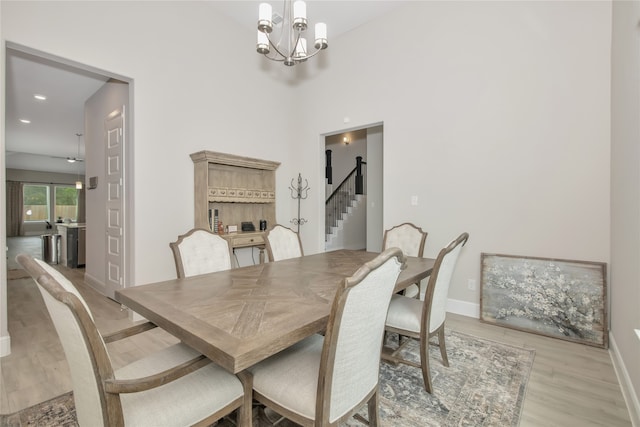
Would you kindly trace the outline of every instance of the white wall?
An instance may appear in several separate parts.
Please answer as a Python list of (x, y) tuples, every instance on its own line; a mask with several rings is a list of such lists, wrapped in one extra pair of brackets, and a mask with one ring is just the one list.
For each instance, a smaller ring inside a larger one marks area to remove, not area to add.
[(640, 329), (640, 236), (640, 39), (638, 35), (638, 24), (640, 20), (640, 1), (613, 2), (612, 98), (611, 195), (611, 307), (611, 344), (619, 358), (615, 359), (625, 395), (635, 425), (640, 425), (640, 340), (634, 333), (634, 329)]
[[(299, 121), (309, 124), (300, 139), (311, 141), (316, 134), (343, 128), (347, 117), (351, 127), (384, 121), (384, 228), (409, 220), (429, 232), (424, 254), (434, 257), (440, 248), (466, 230), (471, 237), (460, 258), (450, 295), (454, 299), (479, 304), (479, 291), (466, 290), (467, 278), (480, 279), (480, 252), (487, 252), (609, 262), (609, 110), (611, 6), (605, 2), (411, 2), (406, 6), (343, 37), (329, 49), (328, 66), (299, 88), (307, 99), (313, 100)], [(351, 100), (336, 108), (336, 96)], [(419, 206), (410, 206), (411, 195), (418, 195)]]

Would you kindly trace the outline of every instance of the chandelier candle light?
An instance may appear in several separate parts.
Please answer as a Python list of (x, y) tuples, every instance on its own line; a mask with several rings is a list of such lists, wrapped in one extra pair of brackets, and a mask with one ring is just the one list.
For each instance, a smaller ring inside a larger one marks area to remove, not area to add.
[[(300, 0), (293, 2), (293, 8), (291, 0), (284, 0), (284, 16), (273, 15), (271, 5), (267, 3), (261, 3), (259, 7), (259, 14), (257, 38), (257, 52), (264, 55), (267, 59), (284, 63), (287, 66), (292, 66), (305, 61), (328, 47), (327, 36), (327, 27), (325, 23), (316, 23), (315, 28), (315, 41), (314, 45), (316, 49), (313, 53), (309, 54), (307, 48), (307, 41), (303, 34), (307, 28), (306, 3)], [(279, 36), (272, 35), (273, 27), (281, 23)], [(274, 52), (270, 51), (272, 47)]]

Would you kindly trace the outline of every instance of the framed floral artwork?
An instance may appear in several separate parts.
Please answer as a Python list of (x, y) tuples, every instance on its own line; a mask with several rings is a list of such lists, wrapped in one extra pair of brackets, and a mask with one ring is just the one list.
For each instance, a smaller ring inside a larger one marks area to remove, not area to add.
[(481, 253), (481, 280), (480, 317), (483, 322), (608, 349), (606, 263), (503, 255)]

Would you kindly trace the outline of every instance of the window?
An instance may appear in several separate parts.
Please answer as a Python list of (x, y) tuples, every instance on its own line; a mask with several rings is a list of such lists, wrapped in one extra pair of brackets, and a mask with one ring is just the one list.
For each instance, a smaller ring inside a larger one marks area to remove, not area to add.
[(49, 207), (49, 186), (45, 185), (35, 185), (25, 184), (23, 187), (23, 218), (24, 222), (41, 221), (48, 221), (50, 212)]
[[(77, 221), (78, 211), (78, 190), (73, 185), (48, 185), (24, 184), (23, 191), (23, 218), (24, 222), (38, 222), (51, 221), (51, 218), (61, 221), (68, 219), (72, 221)], [(53, 193), (54, 204), (51, 203), (51, 193)]]
[(55, 209), (54, 214), (55, 218), (60, 218), (64, 219), (68, 218), (73, 221), (77, 221), (78, 205), (78, 190), (73, 186), (55, 186)]

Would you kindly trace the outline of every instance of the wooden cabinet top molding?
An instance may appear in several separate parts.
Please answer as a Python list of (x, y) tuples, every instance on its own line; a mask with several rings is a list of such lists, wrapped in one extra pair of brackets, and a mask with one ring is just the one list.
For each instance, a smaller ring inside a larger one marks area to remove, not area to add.
[(204, 162), (249, 168), (267, 170), (274, 170), (278, 168), (280, 164), (280, 162), (271, 161), (240, 156), (204, 150), (189, 155), (194, 163), (200, 162)]

